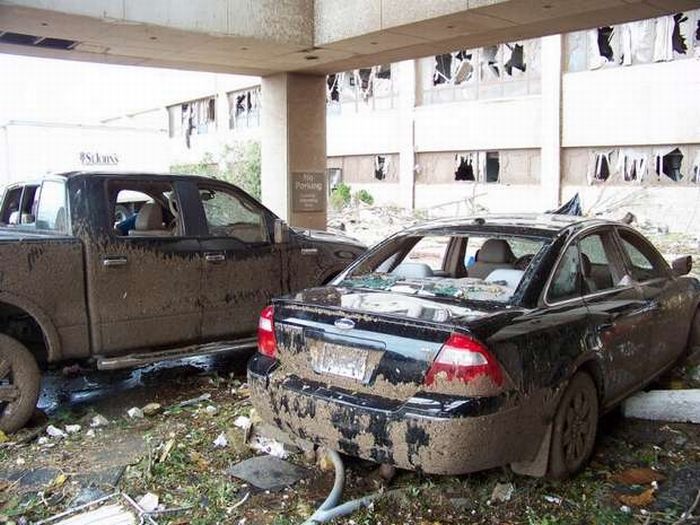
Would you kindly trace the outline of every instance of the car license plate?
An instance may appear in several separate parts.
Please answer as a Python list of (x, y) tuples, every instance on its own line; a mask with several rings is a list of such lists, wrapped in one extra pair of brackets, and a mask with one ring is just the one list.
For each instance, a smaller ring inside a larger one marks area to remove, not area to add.
[(367, 350), (335, 345), (330, 343), (321, 343), (320, 347), (316, 351), (312, 351), (312, 366), (315, 372), (323, 374), (328, 374), (350, 378), (359, 381), (364, 381), (366, 373), (368, 352)]

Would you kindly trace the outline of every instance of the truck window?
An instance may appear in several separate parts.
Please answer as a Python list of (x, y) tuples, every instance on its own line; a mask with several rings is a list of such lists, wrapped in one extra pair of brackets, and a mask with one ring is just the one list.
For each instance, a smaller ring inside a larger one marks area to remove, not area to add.
[(68, 213), (66, 203), (66, 195), (64, 183), (57, 181), (45, 181), (42, 186), (40, 198), (37, 211), (36, 224), (37, 229), (57, 231), (57, 232), (68, 233)]
[(6, 192), (3, 200), (3, 204), (1, 222), (4, 224), (19, 224), (19, 210), (22, 191), (22, 186), (10, 189)]
[(179, 236), (183, 232), (177, 197), (172, 185), (169, 181), (109, 181), (107, 185), (108, 203), (108, 222), (113, 228), (113, 232), (116, 236), (147, 237)]
[(262, 243), (269, 242), (269, 235), (262, 210), (253, 205), (234, 193), (215, 188), (200, 185), (199, 190), (210, 236), (215, 237), (232, 237), (247, 243)]

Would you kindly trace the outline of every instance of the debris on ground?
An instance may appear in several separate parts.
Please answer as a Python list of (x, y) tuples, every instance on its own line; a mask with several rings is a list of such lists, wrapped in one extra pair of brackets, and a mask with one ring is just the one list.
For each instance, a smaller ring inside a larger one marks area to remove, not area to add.
[(158, 414), (162, 411), (162, 406), (158, 403), (150, 403), (141, 408), (141, 411), (145, 416), (150, 417), (154, 416)]
[(515, 491), (515, 486), (511, 483), (497, 483), (494, 487), (491, 496), (490, 501), (493, 503), (504, 503), (510, 501)]
[(281, 459), (285, 459), (290, 455), (285, 449), (284, 444), (276, 440), (262, 436), (256, 435), (250, 439), (249, 446), (255, 451), (273, 456)]
[(52, 425), (48, 425), (46, 429), (46, 432), (50, 437), (59, 439), (67, 437), (67, 434), (62, 430)]
[(132, 419), (143, 419), (144, 417), (144, 413), (140, 408), (136, 407), (131, 407), (127, 412), (128, 417)]
[(81, 431), (81, 425), (75, 424), (72, 425), (70, 424), (64, 427), (65, 431), (68, 435), (77, 433)]
[(308, 475), (308, 470), (278, 458), (271, 456), (258, 456), (241, 462), (228, 469), (227, 473), (232, 476), (241, 479), (262, 490), (277, 491), (294, 484)]
[(222, 431), (213, 442), (213, 445), (217, 448), (224, 448), (228, 446), (228, 440), (226, 434)]
[(138, 500), (138, 506), (146, 512), (151, 513), (159, 508), (159, 497), (155, 494), (150, 492), (147, 493)]
[(98, 414), (91, 418), (90, 424), (91, 428), (96, 428), (103, 427), (109, 425), (109, 420), (100, 414)]

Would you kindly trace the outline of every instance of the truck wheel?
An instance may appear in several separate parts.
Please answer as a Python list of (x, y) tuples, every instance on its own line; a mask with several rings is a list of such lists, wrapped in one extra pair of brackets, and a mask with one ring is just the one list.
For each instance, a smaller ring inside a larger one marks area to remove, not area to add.
[(578, 372), (573, 377), (562, 397), (555, 416), (552, 437), (549, 462), (548, 477), (558, 479), (564, 478), (577, 472), (587, 461), (592, 453), (596, 437), (599, 411), (597, 390), (591, 376), (584, 372)]
[(41, 378), (41, 373), (34, 358), (24, 345), (7, 335), (0, 334), (0, 430), (7, 433), (14, 432), (22, 428), (32, 415), (39, 395)]

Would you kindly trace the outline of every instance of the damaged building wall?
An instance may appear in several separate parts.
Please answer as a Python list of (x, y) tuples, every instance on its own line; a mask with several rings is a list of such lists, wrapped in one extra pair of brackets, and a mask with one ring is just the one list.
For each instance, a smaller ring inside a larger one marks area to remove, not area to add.
[(398, 103), (399, 89), (399, 83), (395, 80), (397, 75), (396, 64), (382, 64), (371, 67), (336, 73), (326, 76), (326, 93), (327, 111), (329, 115), (364, 113), (371, 111), (396, 109)]
[(398, 171), (398, 166), (399, 158), (398, 154), (381, 154), (377, 155), (361, 155), (337, 157), (328, 157), (326, 167), (340, 169), (341, 173), (340, 177), (342, 182), (352, 185), (357, 184), (374, 184), (378, 183), (382, 185), (398, 183), (399, 178)]
[[(416, 184), (449, 184), (453, 183), (458, 185), (469, 182), (510, 184), (528, 184), (535, 185), (539, 184), (540, 173), (539, 150), (535, 149), (523, 150), (468, 151), (450, 152), (421, 152), (416, 155)], [(494, 170), (498, 176), (494, 178)]]
[(533, 39), (520, 42), (509, 42), (483, 48), (458, 50), (433, 57), (427, 57), (418, 61), (418, 102), (422, 105), (492, 98), (515, 97), (540, 93), (540, 39)]
[(700, 234), (700, 222), (697, 218), (700, 208), (700, 142), (699, 144), (623, 147), (567, 148), (562, 151), (563, 176), (562, 181), (562, 197), (564, 201), (576, 193), (580, 194), (586, 212), (620, 214), (631, 212), (642, 222), (648, 221), (662, 228)]

